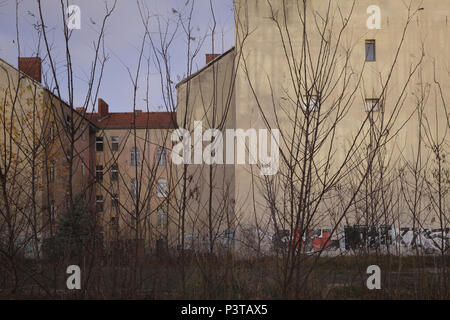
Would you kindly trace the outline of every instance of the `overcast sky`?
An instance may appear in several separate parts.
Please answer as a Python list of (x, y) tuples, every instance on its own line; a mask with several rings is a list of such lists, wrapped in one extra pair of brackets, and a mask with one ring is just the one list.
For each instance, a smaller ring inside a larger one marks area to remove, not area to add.
[[(99, 96), (108, 103), (112, 112), (132, 110), (133, 100), (133, 88), (127, 68), (135, 75), (144, 29), (139, 13), (136, 0), (118, 0), (116, 8), (107, 24), (105, 40), (106, 53), (109, 57), (101, 84)], [(93, 42), (97, 37), (105, 10), (105, 0), (73, 0), (68, 3), (78, 5), (81, 11), (81, 29), (73, 32), (70, 42), (75, 76), (75, 106), (82, 105), (86, 96), (87, 82), (94, 53)], [(19, 39), (21, 56), (35, 56), (38, 50), (40, 57), (45, 58), (46, 52), (43, 45), (38, 49), (38, 33), (34, 26), (38, 20), (37, 0), (21, 0), (19, 4)], [(60, 0), (42, 0), (44, 17), (52, 47), (52, 55), (57, 62), (58, 77), (64, 80), (65, 68), (65, 49), (63, 39), (62, 17)], [(17, 67), (18, 47), (16, 37), (16, 0), (0, 0), (0, 58)], [(215, 53), (221, 53), (234, 46), (234, 20), (232, 0), (213, 0), (213, 4), (217, 23), (215, 41)], [(174, 11), (185, 12), (192, 0), (138, 0), (144, 1), (154, 16), (150, 26), (153, 37), (159, 37), (156, 16), (163, 20), (176, 19)], [(195, 42), (208, 32), (213, 21), (208, 0), (194, 0), (193, 27)], [(180, 31), (174, 41), (171, 52), (171, 77), (175, 83), (184, 76), (186, 67), (186, 38)], [(153, 65), (154, 59), (150, 56), (152, 62), (150, 72), (150, 111), (164, 111), (164, 108), (158, 109), (162, 102), (159, 75)], [(136, 106), (145, 110), (146, 64), (139, 82), (139, 89)], [(211, 37), (205, 40), (193, 71), (205, 66), (205, 54), (211, 52)], [(149, 56), (149, 45), (145, 51), (145, 56)], [(107, 0), (108, 5), (112, 5), (113, 1)], [(49, 69), (44, 64), (44, 71)]]

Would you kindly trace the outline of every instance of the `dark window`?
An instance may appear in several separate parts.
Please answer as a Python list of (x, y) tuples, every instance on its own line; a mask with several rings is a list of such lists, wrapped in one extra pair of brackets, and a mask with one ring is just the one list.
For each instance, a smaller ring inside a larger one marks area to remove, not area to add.
[(375, 40), (366, 40), (365, 45), (365, 53), (366, 61), (375, 61), (376, 59), (376, 53)]
[(116, 151), (118, 151), (119, 147), (119, 137), (114, 136), (116, 137), (111, 137), (111, 150), (115, 152)]
[(119, 207), (119, 198), (118, 194), (113, 194), (111, 198), (112, 201), (112, 205), (113, 209), (118, 209)]
[(96, 178), (97, 182), (102, 182), (103, 180), (103, 166), (101, 165), (97, 165), (96, 168)]
[(54, 222), (56, 209), (55, 202), (54, 200), (51, 200), (50, 207), (50, 220)]
[(96, 137), (96, 151), (99, 152), (103, 152), (103, 137)]
[(103, 206), (104, 202), (103, 199), (103, 195), (97, 195), (96, 198), (96, 211), (100, 213), (101, 212), (103, 212)]
[(118, 179), (118, 165), (116, 163), (111, 166), (111, 181), (117, 181)]

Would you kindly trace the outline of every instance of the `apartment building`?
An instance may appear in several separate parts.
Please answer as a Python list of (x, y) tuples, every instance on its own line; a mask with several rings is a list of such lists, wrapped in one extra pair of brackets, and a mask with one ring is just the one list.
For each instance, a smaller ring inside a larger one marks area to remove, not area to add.
[(29, 256), (36, 257), (45, 242), (51, 242), (57, 230), (61, 215), (71, 202), (84, 202), (83, 209), (89, 212), (89, 217), (99, 225), (105, 247), (113, 243), (141, 243), (142, 253), (152, 252), (158, 248), (163, 249), (173, 245), (176, 240), (174, 218), (172, 213), (170, 187), (172, 181), (169, 177), (171, 173), (170, 150), (167, 143), (170, 132), (175, 126), (175, 114), (165, 112), (144, 112), (140, 111), (117, 113), (109, 112), (108, 106), (102, 99), (98, 99), (98, 112), (90, 113), (82, 108), (72, 108), (64, 101), (41, 84), (41, 61), (40, 57), (26, 58), (20, 57), (17, 69), (0, 59), (1, 127), (1, 161), (2, 185), (1, 210), (3, 219), (0, 224), (1, 234), (6, 237), (11, 233), (18, 244), (26, 243), (24, 250)]
[(165, 246), (175, 246), (176, 238), (176, 219), (173, 207), (173, 197), (170, 193), (172, 182), (172, 171), (170, 159), (170, 138), (171, 132), (175, 127), (175, 114), (170, 112), (145, 112), (138, 110), (131, 112), (110, 113), (108, 104), (104, 100), (98, 99), (98, 113), (86, 113), (86, 117), (100, 129), (96, 131), (95, 142), (95, 164), (96, 190), (95, 201), (96, 211), (100, 216), (105, 227), (105, 237), (112, 240), (123, 239), (145, 239), (145, 247), (149, 249), (161, 248)]
[[(44, 87), (41, 83), (41, 61), (39, 57), (24, 58), (20, 57), (17, 69), (0, 59), (1, 123), (1, 152), (2, 188), (1, 207), (2, 215), (1, 232), (3, 236), (11, 236), (19, 247), (24, 243), (27, 243), (25, 250), (32, 256), (36, 256), (42, 243), (55, 234), (58, 216), (67, 206), (70, 197), (78, 195), (83, 198), (88, 208), (93, 206), (93, 190), (91, 171), (96, 159), (92, 156), (96, 127), (75, 110), (71, 109), (68, 104)], [(75, 132), (75, 128), (81, 128)]]
[[(328, 231), (354, 225), (423, 228), (445, 228), (449, 223), (442, 208), (448, 208), (448, 198), (432, 187), (436, 173), (436, 149), (438, 144), (442, 153), (448, 152), (448, 110), (445, 106), (449, 99), (449, 61), (450, 48), (447, 40), (450, 32), (448, 17), (450, 6), (447, 2), (436, 0), (412, 1), (407, 4), (401, 1), (277, 1), (237, 0), (235, 4), (235, 48), (213, 58), (205, 67), (177, 85), (178, 104), (177, 115), (178, 123), (193, 132), (193, 122), (203, 120), (204, 128), (280, 129), (280, 166), (278, 174), (271, 176), (259, 176), (258, 165), (216, 165), (214, 170), (227, 172), (234, 222), (242, 237), (249, 228), (255, 239), (274, 234), (275, 229), (302, 229), (324, 228)], [(201, 195), (204, 207), (208, 202), (209, 184), (192, 185)], [(190, 164), (197, 175), (205, 175), (210, 169), (206, 165)], [(415, 185), (414, 163), (419, 164), (423, 185)], [(413, 193), (422, 195), (415, 203), (420, 210), (411, 209)], [(211, 121), (215, 116), (222, 128)], [(306, 192), (301, 188), (305, 185), (312, 190)], [(300, 199), (294, 200), (296, 194), (305, 195)], [(190, 208), (192, 215), (201, 214)], [(439, 198), (440, 206), (433, 204)], [(423, 184), (428, 184), (426, 193)]]

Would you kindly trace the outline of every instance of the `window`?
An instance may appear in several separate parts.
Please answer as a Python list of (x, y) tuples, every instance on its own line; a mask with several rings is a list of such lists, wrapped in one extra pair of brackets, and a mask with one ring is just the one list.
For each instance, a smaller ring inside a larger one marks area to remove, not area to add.
[(103, 195), (97, 195), (96, 198), (96, 211), (99, 213), (103, 212), (103, 206), (104, 202), (103, 199)]
[(130, 192), (133, 199), (135, 199), (137, 195), (138, 189), (138, 183), (136, 179), (134, 177), (132, 180), (131, 178), (131, 183)]
[(55, 166), (52, 162), (50, 169), (50, 171), (49, 178), (50, 182), (54, 182), (55, 180)]
[(103, 137), (96, 137), (96, 151), (99, 152), (103, 152)]
[(119, 198), (118, 194), (114, 194), (111, 196), (111, 200), (112, 208), (114, 209), (118, 209), (119, 207)]
[(366, 40), (365, 45), (365, 53), (366, 61), (375, 61), (376, 59), (376, 53), (375, 40)]
[(56, 209), (55, 202), (54, 200), (51, 200), (50, 207), (50, 220), (54, 222)]
[(164, 179), (159, 179), (157, 182), (157, 197), (162, 198), (167, 197), (167, 181)]
[(166, 149), (163, 147), (159, 147), (157, 151), (157, 162), (159, 166), (166, 166)]
[(308, 95), (310, 96), (305, 96), (305, 101), (309, 111), (312, 112), (317, 112), (319, 109), (319, 100), (318, 96), (314, 95)]
[(157, 213), (157, 227), (162, 230), (164, 230), (167, 224), (167, 214), (164, 210), (160, 209)]
[(119, 137), (115, 136), (113, 137), (111, 137), (111, 150), (114, 152), (118, 151), (119, 147)]
[(81, 137), (82, 141), (86, 141), (86, 133), (87, 129), (86, 125), (82, 124), (80, 127), (81, 133)]
[(53, 140), (55, 139), (55, 128), (52, 124), (50, 127), (50, 139)]
[(369, 112), (371, 111), (375, 112), (380, 110), (380, 104), (379, 99), (366, 99), (365, 102), (365, 108), (367, 112)]
[(130, 165), (133, 166), (139, 166), (140, 164), (140, 150), (137, 148), (133, 147), (130, 154), (131, 156)]
[(118, 167), (117, 163), (114, 163), (111, 167), (111, 181), (117, 181), (118, 179)]
[(323, 234), (322, 229), (317, 229), (313, 230), (311, 234), (311, 238), (322, 238), (323, 236)]
[(103, 166), (101, 165), (97, 165), (96, 168), (96, 181), (98, 182), (102, 182), (103, 180)]

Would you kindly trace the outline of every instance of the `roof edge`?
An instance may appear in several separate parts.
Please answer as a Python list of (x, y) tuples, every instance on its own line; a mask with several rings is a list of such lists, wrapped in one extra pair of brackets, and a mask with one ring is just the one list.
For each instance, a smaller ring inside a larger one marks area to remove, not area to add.
[(220, 55), (207, 64), (203, 67), (188, 77), (182, 80), (174, 86), (177, 88), (181, 85), (187, 82), (198, 75), (209, 67), (217, 62), (230, 53), (235, 50), (235, 46), (233, 46), (225, 52)]

